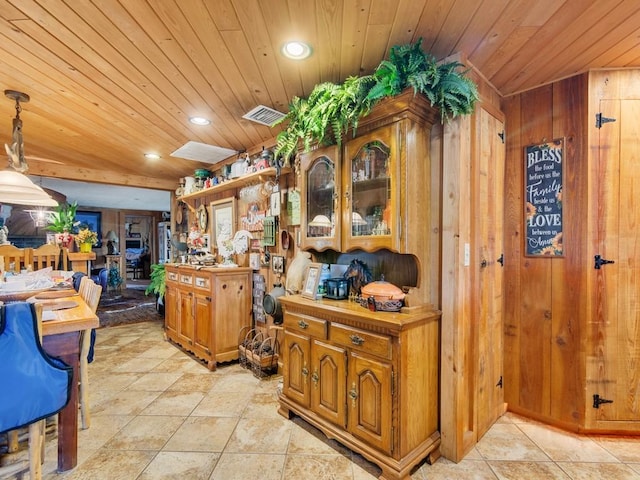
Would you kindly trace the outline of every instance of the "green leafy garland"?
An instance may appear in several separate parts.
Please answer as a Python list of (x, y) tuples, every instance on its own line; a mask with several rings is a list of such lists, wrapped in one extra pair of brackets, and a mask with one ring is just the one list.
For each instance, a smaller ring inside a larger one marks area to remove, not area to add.
[(355, 135), (359, 119), (369, 113), (372, 107), (385, 97), (398, 95), (407, 87), (413, 87), (415, 93), (423, 93), (434, 107), (440, 110), (442, 122), (460, 115), (472, 113), (478, 94), (476, 84), (458, 69), (464, 65), (456, 62), (438, 64), (433, 56), (425, 53), (421, 48), (422, 38), (417, 43), (391, 47), (389, 60), (383, 60), (372, 75), (357, 77), (348, 77), (341, 85), (327, 82), (316, 85), (307, 99), (293, 97), (287, 115), (274, 125), (289, 120), (287, 128), (278, 134), (275, 154), (289, 160), (295, 154), (302, 142), (303, 151), (308, 151), (312, 144), (326, 145), (333, 144), (341, 145), (343, 135), (351, 128)]

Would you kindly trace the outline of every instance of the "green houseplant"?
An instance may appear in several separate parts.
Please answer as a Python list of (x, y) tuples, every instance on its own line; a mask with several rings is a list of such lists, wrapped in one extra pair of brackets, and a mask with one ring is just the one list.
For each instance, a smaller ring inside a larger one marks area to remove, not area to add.
[(54, 233), (72, 232), (74, 227), (76, 224), (75, 217), (77, 209), (77, 202), (71, 203), (73, 204), (65, 203), (59, 204), (55, 212), (50, 213), (48, 220), (48, 224), (45, 228), (49, 231), (56, 232)]
[(160, 313), (164, 313), (164, 296), (166, 289), (165, 264), (152, 264), (150, 274), (150, 282), (145, 291), (145, 295), (156, 294), (156, 308)]
[(425, 53), (421, 48), (422, 38), (417, 43), (392, 47), (388, 59), (381, 62), (372, 75), (348, 78), (341, 84), (326, 82), (316, 85), (307, 99), (295, 97), (291, 101), (288, 114), (275, 124), (288, 121), (287, 127), (278, 134), (275, 154), (289, 160), (300, 146), (307, 152), (313, 144), (326, 145), (334, 143), (340, 145), (344, 134), (350, 127), (355, 135), (359, 119), (367, 114), (373, 106), (385, 97), (399, 95), (406, 87), (412, 87), (415, 94), (419, 93), (425, 95), (432, 105), (439, 108), (442, 121), (472, 112), (478, 97), (477, 86), (459, 69), (464, 66), (458, 62), (437, 63), (434, 57)]

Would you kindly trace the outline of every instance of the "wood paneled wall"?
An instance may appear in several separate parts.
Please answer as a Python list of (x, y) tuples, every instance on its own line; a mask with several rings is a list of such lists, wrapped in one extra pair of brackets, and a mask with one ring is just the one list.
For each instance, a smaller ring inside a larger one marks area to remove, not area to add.
[[(504, 99), (502, 106), (506, 118), (505, 225), (505, 263), (504, 376), (505, 398), (509, 410), (571, 429), (577, 429), (584, 421), (585, 409), (584, 378), (585, 366), (584, 347), (588, 294), (586, 287), (587, 269), (592, 268), (588, 236), (588, 193), (587, 130), (588, 75), (581, 75)], [(558, 138), (565, 139), (563, 194), (563, 235), (564, 257), (526, 257), (524, 249), (524, 147)]]

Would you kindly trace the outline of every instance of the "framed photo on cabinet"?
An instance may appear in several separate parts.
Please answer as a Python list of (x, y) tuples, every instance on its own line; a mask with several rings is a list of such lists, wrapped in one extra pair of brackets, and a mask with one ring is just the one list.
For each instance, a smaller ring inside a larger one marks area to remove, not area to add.
[(310, 263), (307, 267), (304, 279), (303, 288), (301, 295), (306, 298), (314, 300), (317, 298), (318, 287), (319, 283), (320, 275), (322, 264), (318, 263)]

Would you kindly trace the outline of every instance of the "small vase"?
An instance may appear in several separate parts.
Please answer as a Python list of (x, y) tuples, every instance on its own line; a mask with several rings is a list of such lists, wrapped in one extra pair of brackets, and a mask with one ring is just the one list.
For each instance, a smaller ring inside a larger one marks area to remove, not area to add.
[(79, 249), (81, 253), (90, 253), (92, 250), (92, 244), (90, 243), (82, 243), (79, 245)]

